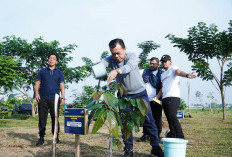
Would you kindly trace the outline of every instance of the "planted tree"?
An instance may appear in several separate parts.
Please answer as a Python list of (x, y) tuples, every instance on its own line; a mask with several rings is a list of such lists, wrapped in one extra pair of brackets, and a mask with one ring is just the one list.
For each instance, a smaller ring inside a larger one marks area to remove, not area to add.
[[(188, 31), (187, 38), (181, 38), (174, 35), (170, 34), (165, 37), (172, 41), (170, 42), (175, 44), (174, 47), (178, 47), (180, 50), (188, 55), (188, 59), (193, 62), (192, 69), (196, 71), (197, 75), (204, 80), (210, 80), (213, 84), (216, 89), (220, 92), (223, 109), (223, 120), (227, 119), (226, 118), (225, 109), (225, 88), (232, 85), (232, 44), (232, 21), (230, 21), (228, 30), (226, 31), (219, 32), (216, 25), (212, 25), (208, 26), (203, 22), (199, 22), (197, 26), (191, 27)], [(220, 76), (216, 75), (217, 71), (210, 66), (216, 62), (218, 65), (220, 70), (219, 72)], [(225, 70), (225, 65), (227, 67)]]
[[(90, 122), (96, 119), (96, 120), (93, 126), (92, 133), (96, 133), (104, 124), (108, 126), (109, 132), (109, 138), (112, 133), (113, 137), (113, 145), (115, 145), (119, 147), (121, 146), (121, 142), (118, 138), (119, 134), (119, 126), (123, 130), (125, 138), (129, 138), (132, 131), (135, 130), (135, 132), (139, 132), (139, 128), (141, 123), (144, 123), (145, 119), (145, 115), (148, 113), (148, 109), (146, 105), (146, 102), (142, 99), (133, 99), (125, 98), (119, 99), (117, 98), (112, 94), (108, 92), (103, 92), (99, 91), (94, 93), (87, 107), (89, 111), (93, 111), (91, 113), (92, 116), (89, 117)], [(126, 92), (125, 91), (121, 85), (115, 85), (115, 89), (119, 90), (119, 91), (121, 95)], [(127, 111), (126, 109), (127, 105), (132, 105), (133, 110), (131, 111)], [(110, 149), (110, 155), (112, 152), (110, 147)], [(99, 99), (102, 97), (103, 95), (103, 99)]]

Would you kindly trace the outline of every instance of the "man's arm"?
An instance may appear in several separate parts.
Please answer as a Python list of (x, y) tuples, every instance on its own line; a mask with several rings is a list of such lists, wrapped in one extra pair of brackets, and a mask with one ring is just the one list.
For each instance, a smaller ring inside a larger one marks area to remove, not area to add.
[(159, 100), (162, 95), (162, 85), (161, 88), (155, 98), (155, 99)]
[(39, 88), (41, 83), (38, 79), (35, 83), (35, 88), (34, 86), (35, 92), (35, 98), (38, 103), (40, 99), (39, 91)]
[(60, 105), (64, 105), (65, 103), (65, 91), (64, 82), (63, 82), (61, 83), (60, 83), (61, 97), (61, 101)]
[[(116, 74), (125, 74), (129, 73), (133, 68), (134, 70), (134, 67), (138, 66), (136, 55), (133, 53), (131, 53), (131, 54), (127, 56), (129, 57), (127, 63), (123, 66), (117, 69), (111, 71), (108, 76), (107, 81), (110, 82), (118, 75)], [(107, 61), (105, 58), (105, 62)]]
[(189, 73), (185, 73), (187, 72), (182, 71), (179, 69), (178, 68), (175, 72), (175, 75), (182, 76), (180, 77), (185, 77), (190, 79), (198, 77), (193, 73), (195, 72)]

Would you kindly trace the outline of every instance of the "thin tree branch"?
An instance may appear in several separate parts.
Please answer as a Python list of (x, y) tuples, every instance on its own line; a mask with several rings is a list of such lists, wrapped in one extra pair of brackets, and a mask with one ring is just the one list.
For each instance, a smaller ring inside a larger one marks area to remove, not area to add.
[(218, 87), (214, 84), (212, 80), (210, 80), (213, 85), (216, 89), (216, 91), (217, 89), (220, 94), (220, 91)]
[(205, 65), (208, 67), (212, 74), (215, 80), (218, 85), (219, 88), (220, 86), (220, 82), (216, 76), (208, 65)]

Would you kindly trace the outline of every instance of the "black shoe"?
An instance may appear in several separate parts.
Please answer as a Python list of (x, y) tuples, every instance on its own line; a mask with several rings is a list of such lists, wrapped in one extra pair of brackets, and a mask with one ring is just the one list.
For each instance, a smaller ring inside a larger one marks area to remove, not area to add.
[(144, 135), (137, 140), (135, 141), (138, 142), (145, 142), (150, 140), (150, 137), (149, 136), (144, 134)]
[(39, 146), (44, 144), (44, 138), (43, 137), (39, 137), (41, 138), (37, 141), (36, 146)]
[(122, 157), (133, 157), (133, 150), (125, 150), (124, 156)]
[(156, 156), (159, 157), (164, 157), (164, 153), (160, 146), (156, 146), (152, 148), (151, 153), (151, 154)]
[(56, 144), (61, 144), (61, 140), (60, 142), (59, 138), (57, 138)]

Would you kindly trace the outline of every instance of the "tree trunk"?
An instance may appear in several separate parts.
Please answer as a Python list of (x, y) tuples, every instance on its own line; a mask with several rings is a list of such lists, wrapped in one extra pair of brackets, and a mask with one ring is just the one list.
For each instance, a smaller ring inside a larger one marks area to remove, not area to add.
[(109, 157), (112, 157), (112, 149), (113, 135), (111, 133), (109, 136)]
[(32, 116), (35, 117), (35, 113), (34, 102), (34, 98), (33, 96), (33, 100), (32, 102), (30, 98), (29, 97), (29, 96), (26, 91), (24, 87), (22, 86), (21, 86), (23, 89), (27, 98), (30, 103), (32, 107)]
[(98, 81), (97, 92), (100, 90), (100, 81), (101, 83), (100, 78)]
[(222, 102), (223, 114), (223, 120), (227, 119), (226, 118), (225, 107), (225, 100), (224, 91), (223, 84), (222, 80), (223, 82), (223, 77), (224, 65), (226, 61), (223, 61), (222, 64), (221, 69), (220, 84), (220, 89)]
[(223, 88), (222, 86), (221, 93), (222, 104), (223, 112), (223, 120), (227, 119), (226, 118), (225, 107), (225, 99), (223, 89)]

